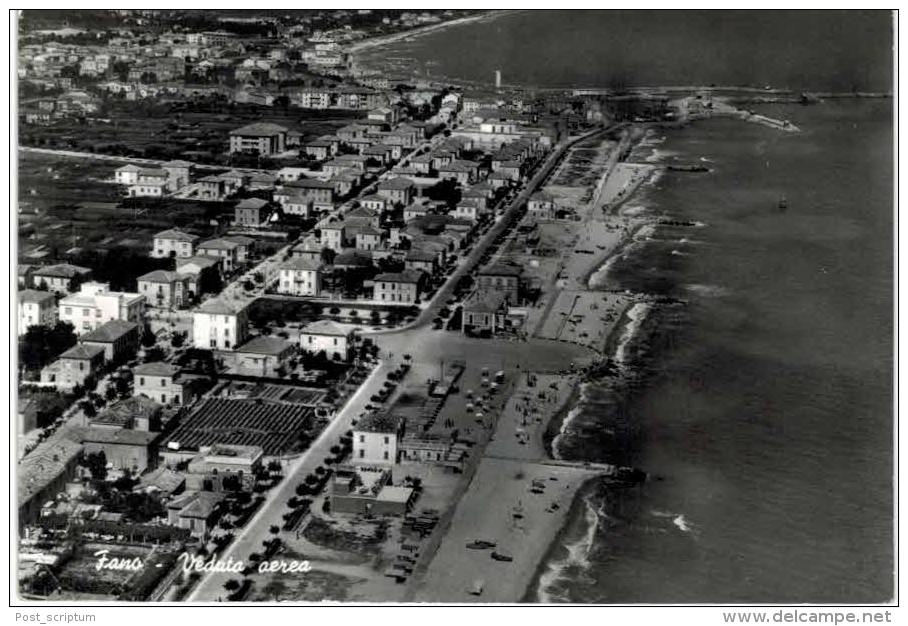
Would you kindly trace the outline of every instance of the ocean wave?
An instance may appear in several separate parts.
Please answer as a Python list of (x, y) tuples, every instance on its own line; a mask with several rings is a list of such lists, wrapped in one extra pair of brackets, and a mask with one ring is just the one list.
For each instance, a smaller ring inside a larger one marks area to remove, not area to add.
[(681, 251), (676, 249), (671, 250), (671, 255), (676, 256), (690, 256), (690, 254)]
[(563, 437), (567, 436), (571, 431), (571, 426), (573, 422), (582, 412), (588, 398), (587, 391), (589, 383), (585, 382), (580, 384), (579, 389), (579, 397), (576, 404), (568, 413), (562, 421), (558, 434), (553, 438), (551, 446), (552, 455), (557, 461), (562, 458), (559, 451), (559, 444)]
[(693, 284), (684, 285), (684, 289), (701, 296), (710, 297), (721, 297), (729, 294), (729, 289), (715, 285)]
[(584, 497), (586, 532), (575, 541), (563, 544), (567, 554), (563, 559), (551, 561), (546, 570), (540, 576), (537, 591), (539, 601), (543, 603), (566, 602), (570, 600), (566, 593), (557, 589), (558, 583), (568, 578), (568, 570), (588, 571), (591, 565), (590, 556), (600, 525), (600, 520), (607, 517), (602, 504), (597, 509), (589, 496)]
[(639, 215), (647, 211), (648, 207), (638, 204), (633, 205), (625, 205), (619, 209), (619, 214), (623, 216), (629, 216), (631, 217)]
[(628, 347), (640, 328), (650, 309), (650, 304), (643, 302), (637, 302), (629, 308), (626, 314), (629, 320), (624, 328), (615, 350), (614, 359), (617, 364), (622, 367), (626, 365)]
[(651, 163), (664, 161), (668, 159), (676, 156), (681, 153), (676, 151), (668, 150), (662, 150), (654, 147), (651, 154), (644, 159), (647, 162)]
[(683, 514), (673, 517), (673, 524), (683, 532), (688, 533), (692, 531), (692, 528), (688, 522)]
[(654, 517), (671, 519), (671, 524), (684, 533), (695, 533), (695, 528), (687, 519), (684, 514), (680, 513), (666, 512), (657, 510), (653, 510), (650, 512)]

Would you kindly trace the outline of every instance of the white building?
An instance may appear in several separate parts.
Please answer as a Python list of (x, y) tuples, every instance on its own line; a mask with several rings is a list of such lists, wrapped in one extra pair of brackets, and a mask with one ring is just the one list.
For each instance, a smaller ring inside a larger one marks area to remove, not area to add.
[(110, 291), (107, 283), (88, 282), (81, 285), (80, 291), (63, 298), (59, 303), (59, 319), (73, 324), (76, 334), (80, 335), (95, 330), (107, 322), (114, 320), (131, 322), (143, 327), (146, 304), (146, 298), (138, 293), (118, 292)]
[(320, 320), (308, 324), (300, 330), (300, 349), (313, 354), (324, 351), (328, 358), (338, 360), (349, 360), (353, 352), (354, 332), (330, 320)]
[(316, 296), (320, 294), (321, 288), (321, 262), (299, 258), (294, 258), (279, 266), (279, 275), (278, 292), (283, 294), (303, 296)]
[(18, 320), (17, 335), (24, 335), (30, 326), (40, 326), (53, 327), (57, 320), (57, 310), (55, 297), (52, 293), (28, 289), (18, 292)]
[(128, 164), (115, 170), (114, 175), (115, 181), (117, 184), (128, 185), (134, 185), (138, 183), (138, 175), (140, 168), (134, 165)]
[(387, 414), (373, 414), (360, 419), (353, 431), (353, 451), (352, 460), (353, 464), (374, 465), (395, 465), (398, 461), (398, 444), (403, 432), (403, 419)]
[(164, 362), (153, 362), (141, 364), (133, 368), (134, 380), (134, 396), (144, 396), (164, 405), (185, 405), (188, 399), (187, 389), (179, 380), (179, 374), (177, 368)]
[(248, 312), (244, 303), (229, 303), (219, 298), (215, 298), (204, 303), (193, 312), (193, 347), (204, 349), (212, 349), (231, 350), (245, 342), (248, 334)]
[(338, 252), (342, 251), (344, 244), (345, 226), (341, 223), (325, 225), (321, 227), (320, 241), (323, 248), (328, 248)]
[(199, 237), (176, 229), (171, 229), (154, 234), (151, 256), (155, 258), (167, 258), (171, 257), (184, 258), (188, 258), (194, 256), (194, 246)]

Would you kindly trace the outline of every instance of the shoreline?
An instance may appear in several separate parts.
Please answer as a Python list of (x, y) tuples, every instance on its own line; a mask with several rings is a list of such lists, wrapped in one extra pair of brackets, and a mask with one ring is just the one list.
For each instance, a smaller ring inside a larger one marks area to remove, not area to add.
[(523, 9), (497, 9), (493, 10), (485, 10), (476, 14), (391, 34), (368, 38), (353, 44), (346, 49), (350, 55), (355, 55), (391, 44), (417, 38), (454, 27), (467, 24), (492, 20), (504, 15), (521, 11)]

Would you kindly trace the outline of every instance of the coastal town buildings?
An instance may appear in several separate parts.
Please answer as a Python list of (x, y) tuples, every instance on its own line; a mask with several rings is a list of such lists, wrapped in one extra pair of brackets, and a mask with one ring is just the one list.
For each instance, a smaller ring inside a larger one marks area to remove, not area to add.
[(89, 282), (81, 285), (79, 292), (67, 296), (58, 301), (59, 320), (71, 323), (74, 327), (77, 334), (82, 334), (99, 328), (102, 324), (114, 320), (143, 324), (146, 306), (146, 297), (138, 293), (118, 292), (110, 291), (108, 285), (104, 283)]
[(57, 320), (57, 309), (56, 300), (53, 293), (27, 289), (18, 292), (18, 317), (17, 332), (20, 336), (25, 334), (30, 326), (38, 326), (53, 327)]
[(245, 304), (229, 302), (223, 299), (217, 298), (207, 301), (193, 311), (192, 320), (192, 331), (193, 345), (198, 348), (208, 349), (231, 350), (245, 341), (248, 335), (248, 313)]

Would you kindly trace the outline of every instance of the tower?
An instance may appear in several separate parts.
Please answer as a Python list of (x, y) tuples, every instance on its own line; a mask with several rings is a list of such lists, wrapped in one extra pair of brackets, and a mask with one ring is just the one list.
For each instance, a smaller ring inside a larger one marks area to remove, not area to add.
[(495, 86), (496, 90), (501, 88), (501, 71), (496, 69), (495, 74)]

